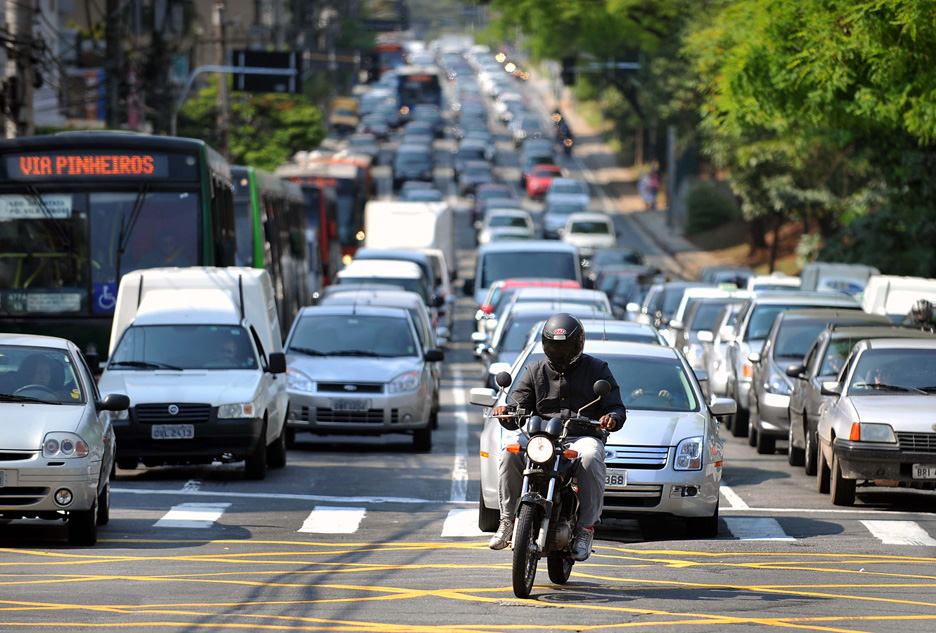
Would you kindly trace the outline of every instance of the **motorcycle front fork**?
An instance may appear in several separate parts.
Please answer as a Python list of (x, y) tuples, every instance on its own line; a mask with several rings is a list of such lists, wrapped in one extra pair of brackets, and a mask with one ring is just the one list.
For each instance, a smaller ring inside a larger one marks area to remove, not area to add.
[[(544, 516), (541, 522), (535, 545), (537, 553), (545, 551), (550, 520), (550, 516)], [(556, 478), (551, 478), (548, 485), (546, 499), (551, 502), (554, 495), (556, 483)], [(516, 547), (519, 522), (515, 519), (514, 524), (514, 528), (511, 540), (511, 550)], [(529, 489), (529, 476), (524, 476), (523, 485), (521, 493), (521, 500), (525, 497)]]

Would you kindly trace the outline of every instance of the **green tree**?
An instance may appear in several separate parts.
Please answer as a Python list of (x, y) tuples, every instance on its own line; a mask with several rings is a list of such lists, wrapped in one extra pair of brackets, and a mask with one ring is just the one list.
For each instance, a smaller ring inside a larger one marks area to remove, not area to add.
[[(249, 165), (271, 171), (288, 160), (296, 151), (315, 149), (326, 136), (321, 113), (304, 95), (236, 93), (232, 92), (229, 99), (231, 124), (230, 137), (231, 164)], [(201, 139), (212, 145), (216, 145), (217, 80), (213, 78), (208, 85), (182, 107), (179, 118), (178, 135)]]

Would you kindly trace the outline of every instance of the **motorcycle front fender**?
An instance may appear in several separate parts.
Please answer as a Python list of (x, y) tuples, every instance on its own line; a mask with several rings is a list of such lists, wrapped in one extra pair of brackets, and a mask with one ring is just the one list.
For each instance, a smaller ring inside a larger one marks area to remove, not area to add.
[(546, 517), (552, 516), (551, 515), (553, 504), (552, 500), (547, 499), (537, 492), (529, 492), (522, 497), (519, 503), (520, 506), (525, 505), (537, 505), (543, 508)]

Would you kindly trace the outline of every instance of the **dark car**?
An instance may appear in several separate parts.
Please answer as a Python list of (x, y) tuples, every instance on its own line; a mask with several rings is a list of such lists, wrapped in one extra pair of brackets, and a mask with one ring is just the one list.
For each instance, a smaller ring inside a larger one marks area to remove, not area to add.
[(749, 409), (749, 444), (756, 445), (758, 454), (769, 454), (775, 452), (776, 439), (786, 439), (789, 435), (789, 411), (792, 382), (785, 370), (792, 364), (800, 364), (819, 335), (829, 324), (867, 325), (888, 324), (890, 320), (885, 316), (868, 314), (854, 310), (843, 309), (808, 309), (787, 311), (777, 314), (760, 352), (751, 352), (749, 359), (753, 366), (751, 384), (748, 401)]
[(822, 381), (835, 381), (854, 345), (863, 339), (886, 338), (931, 338), (933, 333), (896, 326), (888, 323), (877, 326), (856, 326), (849, 324), (830, 324), (818, 336), (805, 355), (805, 359), (787, 366), (784, 371), (792, 380), (789, 409), (789, 433), (788, 460), (791, 465), (805, 467), (806, 475), (817, 475), (818, 455), (817, 431), (820, 405), (832, 398), (821, 394)]
[(494, 182), (494, 174), (491, 165), (485, 161), (468, 161), (459, 175), (458, 181), (459, 193), (463, 196), (475, 193), (478, 186)]
[(457, 179), (467, 164), (472, 161), (489, 161), (488, 145), (481, 141), (473, 140), (465, 140), (459, 144), (454, 154), (453, 169)]
[(394, 188), (398, 188), (405, 180), (419, 180), (432, 182), (433, 178), (433, 165), (431, 148), (422, 145), (411, 144), (402, 145), (398, 148), (393, 161), (393, 180)]
[(475, 193), (474, 203), (472, 209), (472, 222), (479, 222), (483, 214), (483, 208), (487, 201), (492, 199), (513, 198), (514, 194), (511, 188), (504, 184), (498, 183), (491, 183), (478, 186)]

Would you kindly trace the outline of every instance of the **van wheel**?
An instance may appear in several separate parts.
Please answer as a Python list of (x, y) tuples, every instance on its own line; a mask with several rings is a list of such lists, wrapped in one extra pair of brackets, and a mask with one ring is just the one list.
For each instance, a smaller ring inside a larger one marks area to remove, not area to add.
[(69, 513), (67, 522), (68, 538), (68, 544), (82, 546), (92, 546), (96, 544), (97, 538), (97, 530), (98, 526), (97, 521), (97, 498), (91, 509), (80, 511), (73, 511)]
[(245, 474), (248, 479), (257, 480), (262, 480), (266, 478), (267, 462), (267, 448), (265, 443), (267, 427), (266, 422), (264, 422), (260, 435), (255, 446), (250, 455), (247, 456), (245, 462)]
[(284, 421), (284, 426), (276, 440), (267, 449), (267, 461), (269, 466), (273, 468), (282, 468), (286, 466), (287, 461), (286, 430)]
[(432, 429), (430, 425), (426, 428), (414, 431), (413, 440), (413, 444), (415, 452), (430, 452), (432, 447)]

